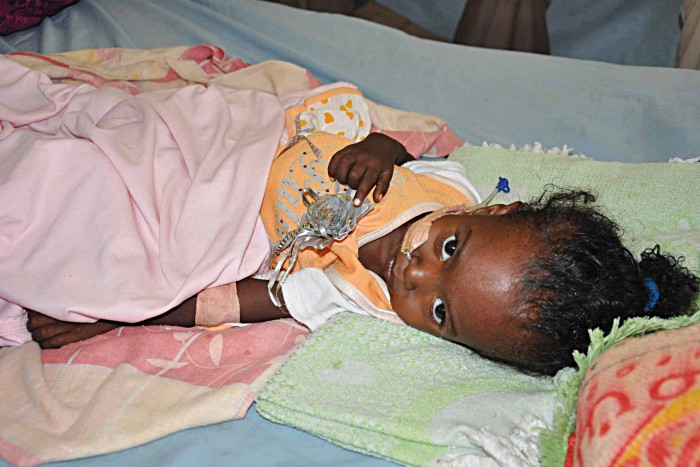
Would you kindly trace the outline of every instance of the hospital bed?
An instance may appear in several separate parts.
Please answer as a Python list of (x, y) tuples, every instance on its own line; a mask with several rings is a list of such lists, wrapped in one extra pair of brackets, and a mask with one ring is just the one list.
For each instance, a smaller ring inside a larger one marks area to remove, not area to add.
[[(506, 147), (540, 142), (544, 148), (565, 146), (594, 159), (629, 162), (664, 161), (671, 157), (689, 158), (700, 154), (700, 94), (700, 73), (677, 69), (625, 66), (589, 61), (472, 48), (414, 38), (404, 33), (355, 18), (309, 12), (265, 2), (246, 0), (83, 0), (33, 28), (0, 38), (0, 52), (33, 51), (45, 54), (99, 47), (150, 48), (207, 43), (218, 45), (229, 54), (253, 63), (272, 59), (293, 62), (310, 70), (321, 82), (348, 81), (357, 85), (369, 98), (389, 106), (440, 116), (468, 144), (496, 143)], [(70, 465), (223, 465), (381, 465), (385, 461), (350, 452), (311, 435), (263, 419), (252, 408), (244, 419), (183, 431), (142, 446), (115, 453), (64, 463)]]

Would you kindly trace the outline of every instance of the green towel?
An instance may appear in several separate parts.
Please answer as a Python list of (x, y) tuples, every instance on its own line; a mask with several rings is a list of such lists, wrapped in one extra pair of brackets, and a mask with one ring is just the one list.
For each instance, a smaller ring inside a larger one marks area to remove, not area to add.
[[(330, 321), (293, 352), (289, 360), (258, 395), (256, 408), (264, 417), (305, 430), (351, 449), (408, 464), (423, 465), (437, 459), (462, 461), (464, 465), (474, 465), (469, 456), (491, 456), (503, 465), (513, 465), (511, 454), (525, 464), (538, 454), (527, 451), (534, 425), (551, 427), (554, 379), (527, 376), (483, 358), (463, 348), (412, 329), (354, 315), (342, 314)], [(664, 251), (685, 255), (690, 269), (700, 270), (700, 223), (697, 204), (700, 197), (700, 164), (624, 164), (584, 160), (553, 154), (512, 152), (504, 150), (470, 147), (459, 150), (449, 158), (465, 164), (470, 179), (482, 194), (489, 194), (501, 176), (509, 177), (512, 193), (499, 195), (495, 202), (530, 199), (540, 194), (546, 184), (586, 188), (597, 194), (606, 212), (624, 227), (624, 242), (636, 254), (658, 242)], [(611, 343), (625, 336), (660, 327), (689, 324), (678, 320), (674, 323), (631, 323), (606, 339), (599, 332), (589, 353), (576, 359), (584, 365), (580, 372), (558, 379), (559, 399), (563, 404), (553, 431), (546, 432), (544, 449), (556, 460), (566, 451), (566, 435), (572, 424), (579, 375), (585, 370), (586, 364)], [(534, 418), (544, 423), (526, 426)]]
[[(467, 349), (408, 327), (349, 313), (342, 313), (335, 316), (295, 350), (285, 364), (257, 396), (257, 410), (265, 418), (308, 431), (343, 447), (406, 464), (423, 465), (440, 457), (470, 459), (472, 455), (483, 459), (487, 454), (476, 444), (484, 439), (505, 441), (527, 412), (531, 412), (545, 424), (552, 420), (554, 405), (553, 378), (527, 376), (510, 368), (479, 357)], [(489, 423), (489, 433), (479, 432), (485, 421)]]

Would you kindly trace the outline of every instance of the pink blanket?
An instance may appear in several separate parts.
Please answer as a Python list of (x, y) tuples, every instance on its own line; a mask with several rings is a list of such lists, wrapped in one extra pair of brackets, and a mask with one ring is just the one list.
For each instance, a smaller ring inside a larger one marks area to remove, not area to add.
[(35, 343), (28, 343), (21, 347), (0, 349), (0, 457), (15, 465), (33, 465), (51, 461), (72, 459), (106, 453), (142, 444), (179, 430), (243, 417), (252, 403), (255, 393), (278, 368), (291, 348), (305, 339), (308, 331), (290, 319), (233, 328), (219, 332), (169, 327), (126, 327), (62, 349), (41, 351)]
[(0, 316), (7, 331), (0, 335), (0, 346), (27, 340), (19, 307), (34, 309), (59, 319), (86, 322), (102, 319), (136, 322), (162, 313), (207, 287), (232, 282), (254, 274), (268, 253), (268, 241), (258, 215), (268, 170), (283, 127), (283, 110), (276, 95), (250, 90), (235, 90), (214, 84), (162, 90), (136, 95), (109, 86), (98, 90), (89, 85), (55, 84), (43, 73), (31, 70), (8, 59), (0, 58), (0, 299)]

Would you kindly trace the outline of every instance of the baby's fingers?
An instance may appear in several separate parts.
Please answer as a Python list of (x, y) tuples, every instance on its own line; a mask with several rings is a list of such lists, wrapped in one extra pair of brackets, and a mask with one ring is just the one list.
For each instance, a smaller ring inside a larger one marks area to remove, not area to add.
[(39, 343), (42, 349), (57, 349), (69, 344), (81, 341), (92, 337), (92, 334), (87, 334), (83, 336), (81, 332), (81, 328), (75, 328), (68, 331), (54, 335), (54, 336)]
[(46, 315), (31, 310), (27, 310), (27, 329), (31, 332), (40, 327), (50, 324), (61, 322)]
[(378, 179), (376, 173), (372, 171), (367, 170), (358, 184), (354, 198), (353, 203), (355, 206), (359, 206), (362, 204), (369, 193), (375, 185)]
[(331, 180), (340, 180), (340, 173), (342, 172), (344, 176), (347, 176), (348, 166), (352, 163), (352, 159), (345, 157), (350, 154), (351, 145), (336, 152), (332, 157), (329, 163), (328, 168), (328, 174)]
[(375, 203), (379, 203), (387, 191), (393, 174), (393, 168), (391, 168), (379, 173), (374, 170), (368, 169), (364, 175), (358, 186), (353, 204), (358, 207), (361, 204), (372, 189), (374, 189), (373, 199)]
[(38, 343), (42, 349), (57, 349), (71, 343), (76, 342), (75, 338), (73, 336), (73, 332), (67, 332), (61, 333)]
[(373, 196), (375, 203), (379, 203), (384, 196), (387, 192), (393, 175), (393, 166), (392, 169), (388, 169), (381, 173), (376, 183)]
[(351, 180), (352, 174), (355, 169), (356, 164), (355, 160), (351, 157), (342, 157), (337, 164), (334, 173), (328, 172), (332, 182), (336, 180), (341, 184), (348, 185), (352, 185)]
[(57, 321), (57, 322), (44, 325), (36, 328), (31, 331), (32, 339), (40, 344), (41, 348), (50, 348), (45, 346), (45, 343), (59, 335), (69, 332), (73, 329), (74, 323), (69, 323)]

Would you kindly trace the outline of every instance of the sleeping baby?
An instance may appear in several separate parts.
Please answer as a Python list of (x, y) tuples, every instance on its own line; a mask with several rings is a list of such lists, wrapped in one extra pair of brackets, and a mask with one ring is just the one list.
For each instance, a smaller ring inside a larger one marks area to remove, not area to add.
[[(370, 133), (371, 118), (360, 92), (346, 84), (321, 87), (310, 94), (286, 98), (285, 133), (270, 170), (259, 214), (272, 246), (265, 268), (249, 278), (206, 289), (161, 315), (135, 324), (164, 324), (186, 326), (255, 322), (291, 316), (314, 331), (337, 312), (350, 311), (406, 325), (466, 346), (483, 355), (530, 372), (551, 374), (573, 363), (572, 352), (587, 348), (589, 328), (609, 330), (615, 317), (650, 316), (668, 317), (689, 312), (700, 281), (671, 256), (663, 254), (657, 246), (642, 252), (640, 261), (621, 244), (619, 227), (594, 207), (595, 197), (586, 191), (549, 189), (535, 201), (486, 205), (472, 186), (461, 164), (443, 160), (431, 161), (416, 160), (401, 143), (381, 133)], [(28, 312), (27, 328), (43, 348), (61, 347), (127, 324), (119, 320), (75, 323), (57, 320), (38, 310)]]

